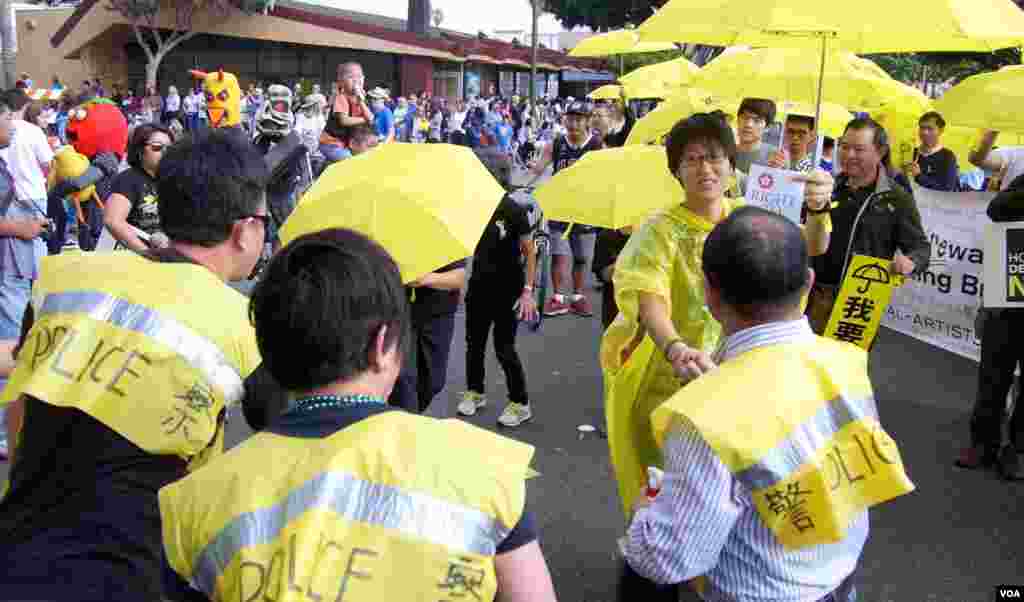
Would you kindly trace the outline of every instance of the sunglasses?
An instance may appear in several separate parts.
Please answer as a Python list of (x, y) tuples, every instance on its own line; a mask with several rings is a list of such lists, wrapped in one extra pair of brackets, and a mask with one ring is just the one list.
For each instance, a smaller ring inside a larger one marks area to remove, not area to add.
[(168, 145), (157, 143), (150, 143), (145, 146), (153, 152), (158, 153), (162, 153), (167, 146)]

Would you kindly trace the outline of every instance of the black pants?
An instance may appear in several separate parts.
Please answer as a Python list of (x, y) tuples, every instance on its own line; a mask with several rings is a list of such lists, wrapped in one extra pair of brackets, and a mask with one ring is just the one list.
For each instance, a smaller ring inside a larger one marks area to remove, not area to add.
[(505, 374), (509, 400), (516, 403), (525, 404), (529, 403), (523, 366), (515, 347), (515, 342), (519, 320), (513, 308), (522, 289), (517, 286), (510, 292), (508, 284), (485, 281), (476, 281), (470, 280), (466, 300), (466, 361), (468, 389), (481, 394), (485, 392), (485, 355), (487, 341), (492, 327), (494, 334), (494, 347), (497, 358)]
[(426, 410), (433, 399), (445, 386), (451, 344), (454, 332), (455, 313), (426, 318), (413, 319), (412, 330), (412, 338), (409, 356), (405, 358), (400, 374), (389, 400), (390, 405), (403, 408), (411, 412), (420, 413)]
[[(82, 250), (91, 251), (95, 249), (104, 226), (104, 218), (103, 211), (96, 202), (93, 200), (84, 204), (82, 208), (88, 224), (79, 224), (78, 233), (78, 245)], [(47, 202), (47, 216), (54, 222), (55, 230), (47, 241), (48, 252), (52, 255), (60, 253), (67, 236), (68, 218), (62, 199), (50, 196)]]
[[(622, 602), (642, 601), (647, 602), (698, 602), (702, 599), (686, 584), (672, 585), (660, 585), (638, 574), (624, 560), (617, 591), (617, 601)], [(836, 590), (821, 598), (818, 602), (848, 602), (856, 599), (855, 592), (856, 571), (843, 581)]]
[[(1013, 380), (1015, 368), (1024, 361), (1024, 348), (1020, 344), (1020, 335), (1024, 334), (1024, 309), (1003, 309), (994, 311), (990, 310), (983, 331), (976, 403), (971, 420), (972, 444), (996, 448), (1000, 446), (1002, 439), (1002, 427), (1007, 395)], [(1022, 398), (1019, 391), (1010, 420), (1010, 442), (1019, 450), (1024, 450), (1024, 411), (1021, 407)]]

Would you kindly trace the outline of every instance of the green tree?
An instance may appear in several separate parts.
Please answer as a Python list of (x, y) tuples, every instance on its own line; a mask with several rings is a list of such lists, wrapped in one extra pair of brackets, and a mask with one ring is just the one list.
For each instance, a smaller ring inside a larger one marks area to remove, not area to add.
[(652, 15), (656, 9), (664, 5), (668, 0), (547, 0), (546, 11), (554, 15), (565, 28), (570, 29), (581, 26), (597, 31), (607, 31), (621, 28), (628, 25), (638, 25)]
[(914, 82), (924, 80), (935, 82), (946, 81), (951, 79), (957, 82), (968, 76), (981, 72), (992, 71), (1008, 65), (1021, 64), (1021, 51), (1018, 47), (989, 53), (971, 53), (967, 52), (935, 53), (883, 54), (867, 55), (889, 73), (894, 78), (904, 82)]

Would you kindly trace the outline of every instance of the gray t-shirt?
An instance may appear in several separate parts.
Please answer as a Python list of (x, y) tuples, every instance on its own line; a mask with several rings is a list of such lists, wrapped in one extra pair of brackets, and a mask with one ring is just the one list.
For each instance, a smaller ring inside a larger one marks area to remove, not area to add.
[(737, 150), (735, 168), (745, 173), (749, 173), (751, 164), (767, 165), (770, 156), (774, 149), (767, 145), (761, 144), (752, 151), (745, 151)]
[[(23, 240), (15, 236), (0, 237), (0, 276), (11, 276), (34, 280), (38, 278), (38, 271), (41, 258), (46, 255), (46, 246), (43, 239)], [(15, 192), (13, 179), (4, 160), (0, 157), (0, 219), (39, 219), (44, 208), (36, 208), (28, 204), (33, 201), (19, 201)]]

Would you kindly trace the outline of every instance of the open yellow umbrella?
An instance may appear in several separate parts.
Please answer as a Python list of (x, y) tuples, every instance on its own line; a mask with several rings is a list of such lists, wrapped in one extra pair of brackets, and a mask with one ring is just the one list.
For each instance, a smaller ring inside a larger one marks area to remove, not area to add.
[[(693, 78), (693, 85), (724, 96), (773, 98), (801, 102), (816, 103), (822, 77), (820, 52), (799, 48), (765, 48), (753, 50), (732, 52), (714, 59)], [(915, 109), (927, 110), (930, 101), (919, 90), (903, 84), (887, 76), (879, 77), (866, 63), (875, 64), (850, 53), (831, 52), (826, 58), (822, 100), (856, 110), (870, 111), (892, 103), (913, 105)]]
[(858, 2), (813, 2), (809, 0), (769, 0), (753, 3), (748, 0), (671, 0), (636, 30), (642, 41), (699, 43), (722, 46), (747, 45), (758, 47), (798, 47), (819, 49), (821, 53), (818, 97), (820, 102), (828, 52), (837, 50), (859, 53), (941, 51), (989, 51), (1021, 45), (1024, 40), (1024, 13), (1012, 0), (904, 0), (898, 3), (887, 0), (862, 0)]
[(445, 144), (429, 145), (394, 143), (330, 166), (305, 195), (281, 228), (280, 235), (283, 245), (306, 233), (339, 227), (353, 229), (373, 238), (389, 251), (400, 267), (404, 282), (413, 281), (450, 263), (472, 255), (483, 231), (504, 194), (503, 189), (469, 148)]
[(634, 31), (626, 30), (618, 30), (592, 36), (582, 41), (571, 50), (569, 55), (575, 57), (599, 57), (615, 55), (663, 51), (676, 49), (676, 45), (672, 43), (656, 42), (641, 42), (638, 36)]
[(609, 84), (601, 86), (588, 94), (587, 97), (593, 100), (619, 100), (622, 96), (622, 87), (617, 85)]
[(619, 83), (625, 87), (627, 97), (631, 99), (650, 98), (669, 98), (684, 86), (688, 86), (700, 69), (684, 57), (638, 68), (619, 78)]
[[(921, 114), (908, 114), (887, 108), (870, 115), (884, 126), (889, 136), (893, 163), (898, 167), (913, 160), (913, 150), (919, 146), (918, 123)], [(969, 154), (977, 145), (985, 128), (963, 126), (940, 109), (937, 102), (937, 109), (948, 123), (941, 137), (942, 145), (950, 150), (956, 155), (959, 166), (963, 170), (970, 169)], [(999, 143), (1006, 146), (1024, 145), (1024, 123), (1011, 130), (1001, 132)]]
[(684, 88), (635, 123), (627, 139), (626, 145), (658, 143), (672, 128), (676, 123), (696, 113), (709, 112), (720, 110), (730, 115), (735, 115), (740, 102), (738, 99), (722, 98), (702, 89), (694, 88)]
[(940, 112), (948, 122), (960, 125), (999, 131), (1024, 131), (1024, 116), (1020, 110), (1024, 103), (1024, 65), (1011, 65), (996, 71), (972, 76), (947, 91), (935, 104), (936, 110)]
[(856, 2), (821, 2), (806, 0), (671, 0), (635, 30), (642, 41), (692, 43), (720, 46), (747, 45), (754, 47), (805, 47), (820, 49), (823, 40), (827, 41), (827, 48), (864, 54), (890, 52), (947, 51), (989, 51), (1020, 45), (1024, 35), (1024, 12), (1010, 0), (860, 0)]
[(682, 201), (682, 190), (678, 182), (669, 172), (664, 148), (651, 146), (628, 146), (586, 153), (577, 163), (555, 175), (536, 190), (535, 197), (548, 219), (591, 225), (614, 229), (640, 224), (654, 212)]
[[(817, 132), (835, 138), (840, 137), (853, 116), (851, 112), (837, 104), (824, 102), (821, 106), (820, 121), (817, 128)], [(784, 120), (785, 116), (794, 115), (815, 116), (816, 107), (813, 103), (785, 101), (777, 104), (780, 120)]]

